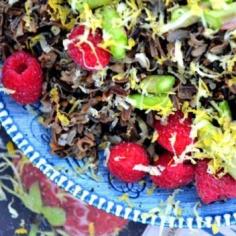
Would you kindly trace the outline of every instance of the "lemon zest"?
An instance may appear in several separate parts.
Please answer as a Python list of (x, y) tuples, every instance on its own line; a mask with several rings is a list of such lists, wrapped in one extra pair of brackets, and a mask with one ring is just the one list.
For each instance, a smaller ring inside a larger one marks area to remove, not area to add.
[(27, 234), (28, 234), (28, 233), (27, 229), (26, 229), (22, 227), (20, 228), (19, 228), (15, 230), (15, 234), (21, 234), (19, 235), (23, 234), (21, 235)]
[(94, 32), (95, 32), (97, 28), (102, 28), (102, 18), (101, 13), (100, 15), (98, 11), (96, 11), (96, 14), (93, 14), (93, 11), (92, 11), (87, 3), (84, 3), (83, 10), (80, 14), (79, 18), (82, 23)]
[(90, 222), (88, 226), (89, 236), (95, 236), (96, 235), (95, 232), (95, 227), (94, 222)]
[(10, 141), (6, 144), (6, 146), (7, 150), (10, 155), (14, 155), (16, 150), (13, 143)]
[(133, 205), (130, 200), (129, 197), (130, 196), (126, 193), (122, 194), (122, 195), (118, 197), (118, 201), (119, 200), (125, 203), (130, 207), (133, 207)]
[(51, 11), (49, 11), (49, 13), (51, 16), (53, 20), (60, 21), (63, 27), (64, 27), (69, 30), (73, 28), (75, 24), (76, 20), (73, 16), (72, 17), (71, 11), (69, 7), (63, 5), (64, 1), (62, 0), (48, 0), (48, 4), (51, 9)]
[(236, 62), (236, 56), (235, 56), (231, 57), (231, 58), (227, 60), (226, 68), (228, 72), (233, 72), (234, 71), (234, 67)]
[(227, 81), (229, 87), (235, 86), (236, 84), (236, 77), (233, 78), (229, 80), (228, 79), (228, 83)]
[(217, 222), (214, 222), (211, 227), (212, 228), (212, 232), (214, 235), (218, 233), (219, 232), (219, 228), (217, 224), (215, 223)]
[(143, 9), (144, 9), (144, 6), (142, 1), (136, 2), (138, 1), (132, 0), (126, 0), (126, 4), (122, 3), (117, 5), (117, 11), (119, 14), (122, 20), (122, 24), (129, 30), (133, 29), (136, 25)]
[(70, 122), (66, 115), (62, 113), (58, 110), (57, 111), (57, 117), (60, 122), (63, 126), (67, 126), (71, 123)]

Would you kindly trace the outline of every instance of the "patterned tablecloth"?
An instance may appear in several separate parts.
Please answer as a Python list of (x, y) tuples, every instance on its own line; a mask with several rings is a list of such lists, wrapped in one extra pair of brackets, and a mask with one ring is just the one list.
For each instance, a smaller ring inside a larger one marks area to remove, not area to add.
[[(157, 236), (161, 235), (166, 236), (181, 236), (196, 235), (205, 236), (213, 234), (212, 230), (165, 229), (163, 230), (157, 227), (144, 225), (137, 223), (129, 222), (114, 216), (105, 213), (90, 206), (84, 205), (81, 201), (74, 199), (59, 189), (49, 181), (34, 167), (21, 154), (13, 145), (5, 132), (1, 128), (0, 133), (0, 212), (0, 236), (26, 235), (33, 236), (52, 236), (56, 235), (67, 236), (109, 236), (113, 235), (126, 236)], [(232, 236), (236, 235), (236, 227), (223, 227), (219, 229), (213, 229), (215, 235), (219, 236), (223, 235)], [(42, 204), (39, 203), (42, 198)]]

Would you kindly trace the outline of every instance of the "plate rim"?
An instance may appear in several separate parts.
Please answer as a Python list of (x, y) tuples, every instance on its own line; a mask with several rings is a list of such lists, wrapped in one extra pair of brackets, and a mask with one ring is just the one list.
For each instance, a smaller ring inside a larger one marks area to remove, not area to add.
[[(148, 212), (125, 206), (100, 196), (95, 193), (91, 193), (75, 182), (67, 176), (61, 173), (52, 166), (45, 158), (41, 156), (39, 151), (31, 143), (21, 132), (14, 120), (10, 115), (8, 111), (1, 95), (0, 96), (0, 123), (12, 140), (16, 145), (32, 163), (36, 167), (54, 183), (62, 189), (71, 194), (76, 198), (81, 200), (87, 204), (91, 205), (108, 213), (126, 219), (133, 221), (151, 225), (161, 226), (162, 217), (154, 215), (145, 219), (142, 215)], [(226, 213), (222, 215), (197, 216), (191, 217), (184, 217), (170, 216), (164, 226), (166, 227), (179, 228), (211, 228), (214, 221), (219, 226), (228, 226), (236, 224), (236, 212), (229, 213)]]

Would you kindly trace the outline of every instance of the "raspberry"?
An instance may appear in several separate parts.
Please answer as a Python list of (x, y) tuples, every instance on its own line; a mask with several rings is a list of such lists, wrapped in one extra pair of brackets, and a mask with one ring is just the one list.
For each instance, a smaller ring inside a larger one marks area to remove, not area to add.
[(90, 32), (92, 31), (88, 29), (85, 26), (81, 25), (82, 26), (75, 27), (70, 34), (69, 37), (68, 53), (75, 63), (80, 65), (83, 68), (90, 71), (103, 69), (105, 67), (109, 64), (110, 58), (110, 53), (104, 49), (98, 46), (101, 42), (102, 44), (103, 39), (101, 34), (98, 30), (94, 33)]
[(12, 95), (13, 99), (19, 103), (24, 105), (33, 103), (37, 101), (41, 95), (43, 78), (42, 75), (42, 70), (40, 65), (36, 59), (28, 53), (21, 51), (22, 52), (17, 52), (13, 54), (7, 58), (3, 66), (2, 75), (2, 82), (5, 88), (13, 90), (14, 92)]
[(143, 147), (137, 144), (133, 143), (121, 143), (111, 148), (109, 157), (108, 162), (108, 168), (112, 175), (126, 182), (134, 182), (138, 181), (144, 177), (145, 173), (141, 171), (136, 170), (132, 169), (137, 165), (139, 164), (146, 165), (146, 167), (149, 163), (148, 156), (146, 152), (143, 148)]
[[(179, 155), (185, 150), (186, 146), (192, 143), (192, 139), (190, 138), (191, 126), (191, 119), (186, 119), (182, 121), (183, 116), (182, 112), (178, 111), (173, 115), (168, 116), (168, 123), (165, 125), (160, 122), (161, 121), (156, 121), (155, 126), (156, 131), (157, 131), (159, 136), (157, 142), (167, 150), (170, 152), (174, 153), (174, 151), (178, 155)], [(170, 140), (175, 134), (176, 136), (175, 142), (173, 146), (173, 148)], [(173, 149), (174, 146), (174, 150)]]
[(193, 165), (184, 163), (176, 164), (174, 163), (173, 156), (171, 153), (166, 153), (159, 157), (159, 158), (155, 163), (155, 165), (164, 167), (164, 169), (159, 176), (151, 176), (152, 179), (155, 184), (156, 185), (161, 188), (172, 189), (180, 187), (189, 184), (194, 179), (194, 175), (195, 169)]
[(236, 180), (231, 177), (230, 175), (226, 175), (220, 178), (216, 178), (216, 177), (208, 173), (207, 172), (208, 166), (208, 162), (206, 161), (199, 161), (196, 168), (195, 180), (196, 182), (196, 187), (198, 194), (201, 199), (203, 203), (208, 204), (215, 201), (219, 200), (223, 200), (229, 198), (235, 198), (236, 196)]

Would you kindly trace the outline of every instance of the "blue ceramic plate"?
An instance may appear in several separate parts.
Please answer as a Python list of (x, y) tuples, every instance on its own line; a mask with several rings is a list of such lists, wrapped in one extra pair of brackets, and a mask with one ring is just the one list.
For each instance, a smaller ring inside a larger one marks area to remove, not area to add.
[[(112, 178), (104, 166), (104, 156), (100, 152), (100, 163), (98, 175), (98, 180), (94, 180), (93, 173), (79, 174), (78, 167), (83, 167), (84, 163), (69, 157), (65, 159), (60, 158), (51, 154), (49, 145), (50, 135), (50, 130), (42, 127), (38, 121), (39, 114), (39, 105), (30, 106), (30, 109), (16, 104), (8, 95), (0, 95), (0, 122), (15, 143), (24, 153), (45, 175), (59, 186), (81, 200), (96, 207), (104, 210), (109, 213), (131, 220), (154, 225), (160, 225), (162, 223), (171, 227), (199, 227), (211, 227), (211, 224), (215, 222), (219, 225), (226, 225), (235, 224), (236, 218), (236, 199), (225, 202), (218, 202), (208, 205), (203, 205), (197, 208), (198, 214), (194, 213), (193, 209), (200, 201), (193, 185), (184, 188), (176, 194), (175, 200), (181, 209), (181, 216), (176, 216), (171, 210), (170, 204), (165, 203), (166, 199), (174, 192), (161, 189), (156, 189), (150, 196), (150, 190), (152, 186), (150, 179), (137, 184), (126, 184)], [(123, 195), (128, 196), (128, 201), (121, 200)], [(155, 213), (158, 209), (162, 209), (160, 214)]]

